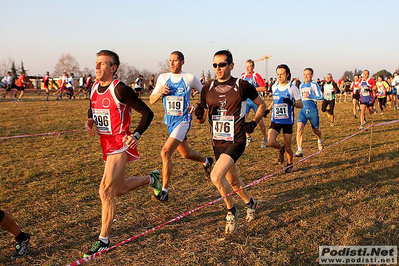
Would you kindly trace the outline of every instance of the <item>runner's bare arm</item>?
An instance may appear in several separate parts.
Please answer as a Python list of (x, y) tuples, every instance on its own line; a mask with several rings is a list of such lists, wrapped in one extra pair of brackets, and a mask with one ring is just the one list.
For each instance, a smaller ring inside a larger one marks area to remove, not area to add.
[(257, 124), (263, 117), (266, 109), (266, 105), (265, 103), (259, 95), (253, 102), (258, 106), (258, 108), (255, 115), (254, 120)]

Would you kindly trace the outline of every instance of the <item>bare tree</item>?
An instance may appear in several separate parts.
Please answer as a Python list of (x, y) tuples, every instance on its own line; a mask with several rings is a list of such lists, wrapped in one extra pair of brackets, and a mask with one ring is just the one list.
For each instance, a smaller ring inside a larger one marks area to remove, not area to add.
[(13, 60), (12, 58), (7, 58), (9, 59), (5, 59), (1, 62), (0, 63), (0, 76), (6, 75), (7, 72), (10, 71)]
[(53, 73), (54, 76), (61, 76), (63, 72), (72, 73), (76, 75), (80, 75), (81, 74), (79, 64), (77, 61), (70, 53), (65, 53), (67, 54), (62, 54), (59, 60), (55, 66)]
[(90, 69), (87, 67), (85, 67), (81, 72), (81, 74), (86, 74), (88, 76), (90, 74), (94, 75), (95, 71), (91, 69)]
[(169, 62), (169, 60), (167, 59), (163, 62), (159, 61), (161, 62), (158, 63), (159, 73), (165, 73), (170, 71)]
[(139, 71), (133, 66), (131, 66), (127, 63), (121, 63), (117, 71), (118, 77), (118, 79), (125, 83), (127, 85), (128, 85), (132, 84), (135, 80), (136, 76), (138, 76)]

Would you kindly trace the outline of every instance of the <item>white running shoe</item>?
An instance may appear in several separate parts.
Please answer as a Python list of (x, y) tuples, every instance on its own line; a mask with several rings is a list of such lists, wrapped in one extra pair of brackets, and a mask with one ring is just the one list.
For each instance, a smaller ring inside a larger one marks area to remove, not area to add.
[(262, 148), (266, 148), (267, 146), (267, 139), (262, 139), (261, 149)]
[(254, 220), (255, 218), (255, 212), (259, 204), (259, 201), (255, 199), (253, 199), (253, 203), (254, 202), (251, 208), (247, 207), (246, 206), (247, 211), (246, 220), (248, 223)]
[(319, 151), (323, 150), (324, 146), (321, 140), (320, 142), (318, 139), (318, 147)]
[(303, 157), (303, 152), (302, 151), (298, 149), (294, 155), (296, 157)]
[(225, 233), (226, 235), (234, 233), (236, 231), (238, 223), (238, 211), (237, 209), (235, 215), (230, 212), (227, 213), (226, 220)]
[(249, 146), (252, 141), (253, 143), (253, 139), (252, 136), (250, 136), (246, 138), (246, 148)]

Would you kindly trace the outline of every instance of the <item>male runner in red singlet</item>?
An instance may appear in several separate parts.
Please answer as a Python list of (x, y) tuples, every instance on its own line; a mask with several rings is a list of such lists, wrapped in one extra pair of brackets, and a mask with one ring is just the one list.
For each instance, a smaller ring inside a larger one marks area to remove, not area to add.
[[(138, 160), (139, 156), (137, 150), (141, 136), (150, 124), (153, 118), (153, 112), (144, 102), (140, 100), (132, 89), (113, 77), (119, 66), (119, 58), (117, 54), (108, 50), (103, 50), (97, 53), (96, 68), (96, 77), (98, 81), (94, 84), (90, 94), (90, 108), (88, 114), (89, 118), (85, 124), (85, 128), (90, 135), (95, 135), (93, 127), (95, 123), (99, 135), (105, 163), (105, 170), (100, 185), (99, 192), (102, 204), (102, 221), (101, 232), (98, 239), (89, 251), (83, 255), (87, 257), (110, 247), (109, 237), (112, 223), (116, 210), (115, 196), (121, 196), (132, 190), (136, 189), (144, 185), (149, 184), (153, 187), (155, 192), (159, 193), (161, 186), (159, 179), (160, 174), (157, 169), (147, 176), (141, 177), (134, 176), (126, 178), (126, 163)], [(131, 112), (131, 108), (141, 114), (141, 119), (133, 134), (129, 131)]]

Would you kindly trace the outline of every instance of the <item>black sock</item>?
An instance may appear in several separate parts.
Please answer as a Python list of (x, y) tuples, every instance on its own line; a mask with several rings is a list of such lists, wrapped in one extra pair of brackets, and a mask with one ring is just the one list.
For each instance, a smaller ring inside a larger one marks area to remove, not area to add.
[(21, 231), (19, 235), (15, 237), (15, 240), (19, 242), (21, 242), (25, 240), (26, 236), (26, 234), (25, 233)]
[(230, 209), (228, 209), (228, 212), (230, 212), (234, 215), (235, 215), (237, 211), (235, 206), (234, 206)]
[(254, 203), (253, 199), (252, 197), (248, 203), (246, 203), (246, 205), (248, 208), (252, 208), (252, 207)]

